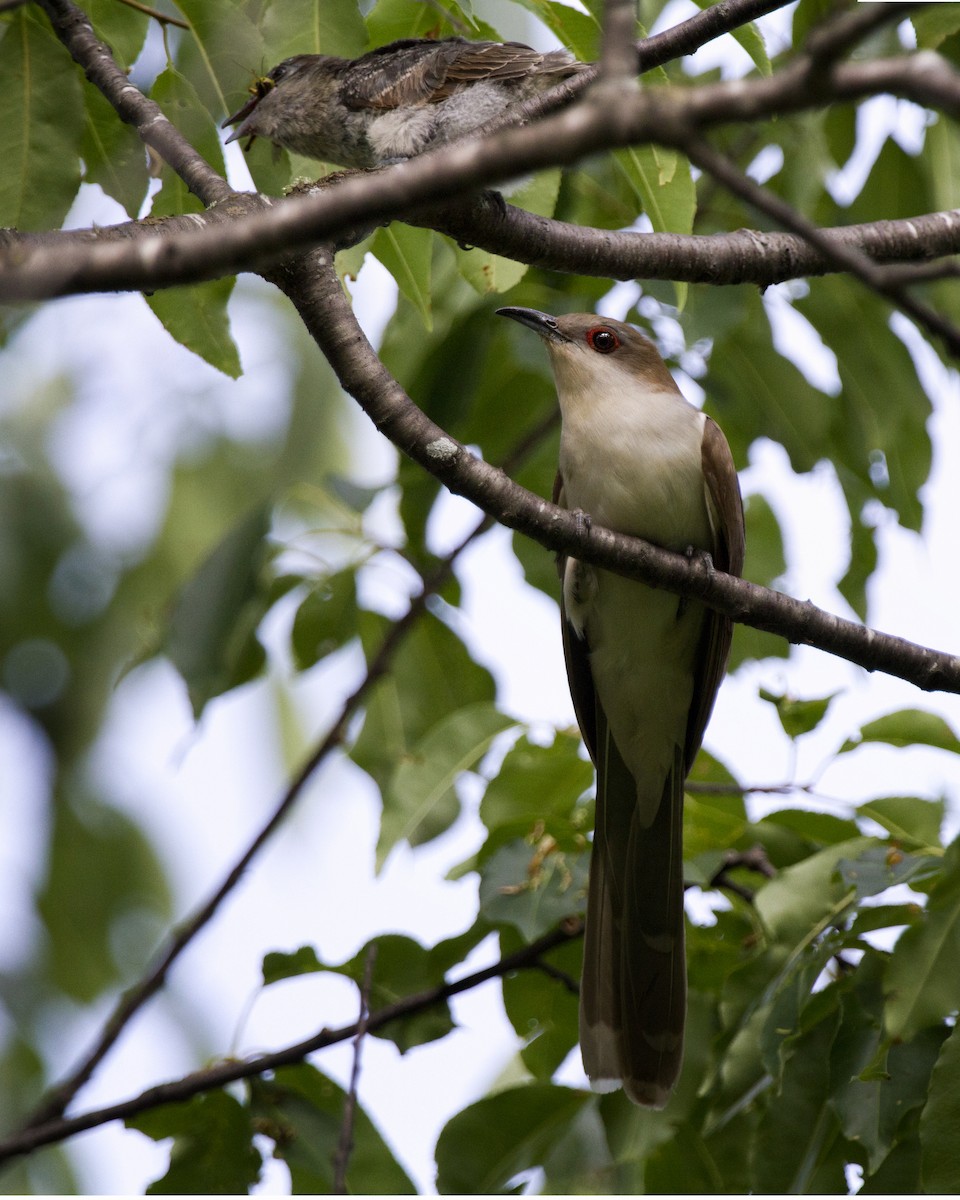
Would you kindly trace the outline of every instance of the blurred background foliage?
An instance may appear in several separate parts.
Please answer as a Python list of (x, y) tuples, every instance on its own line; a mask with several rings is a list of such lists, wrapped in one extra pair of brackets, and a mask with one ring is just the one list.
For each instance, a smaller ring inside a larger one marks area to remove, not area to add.
[[(119, 993), (140, 977), (165, 930), (213, 886), (215, 871), (185, 883), (173, 854), (131, 804), (125, 764), (139, 749), (110, 735), (112, 710), (134, 700), (124, 684), (163, 658), (176, 669), (201, 738), (228, 692), (261, 686), (271, 711), (262, 747), (288, 775), (310, 750), (317, 725), (297, 711), (295, 678), (312, 673), (347, 694), (336, 664), (374, 658), (406, 598), (450, 546), (438, 484), (379, 444), (278, 295), (247, 279), (169, 290), (140, 300), (68, 300), (35, 312), (7, 310), (0, 390), (0, 664), (7, 952), (0, 962), (0, 1120), (10, 1130), (78, 1057)], [(944, 717), (913, 702), (883, 717), (832, 727), (828, 764), (877, 744), (938, 753), (943, 794), (890, 795), (881, 772), (865, 768), (858, 796), (838, 804), (801, 783), (764, 808), (718, 754), (702, 753), (691, 777), (685, 835), (688, 880), (705, 897), (690, 925), (690, 1043), (678, 1093), (664, 1113), (638, 1113), (620, 1095), (594, 1096), (554, 1077), (576, 1047), (577, 942), (552, 952), (549, 970), (508, 975), (501, 996), (518, 1055), (487, 1094), (449, 1119), (436, 1146), (437, 1187), (443, 1192), (848, 1192), (957, 1191), (960, 1177), (953, 1145), (960, 1099), (953, 1020), (960, 1001), (960, 863), (955, 842), (958, 739)], [(369, 255), (384, 267), (364, 294), (383, 320), (383, 362), (430, 417), (537, 493), (550, 496), (558, 446), (552, 383), (535, 340), (491, 316), (507, 288), (510, 302), (562, 313), (606, 304), (647, 329), (693, 399), (702, 393), (745, 470), (761, 444), (781, 446), (785, 471), (830, 478), (848, 548), (836, 584), (850, 612), (869, 622), (881, 532), (923, 529), (935, 405), (930, 347), (855, 282), (839, 276), (781, 285), (765, 298), (753, 287), (621, 285), (533, 270), (395, 222), (338, 259), (349, 288)], [(591, 772), (574, 734), (503, 705), (495, 658), (469, 638), (458, 571), (450, 572), (372, 690), (341, 751), (375, 783), (383, 804), (373, 870), (401, 845), (427, 846), (473, 811), (481, 834), (451, 875), (477, 884), (476, 920), (433, 946), (382, 926), (373, 978), (373, 1009), (440, 983), (486, 938), (507, 954), (582, 911), (591, 821)], [(115, 55), (217, 169), (223, 169), (217, 126), (256, 73), (294, 52), (356, 53), (401, 36), (556, 37), (587, 59), (596, 55), (600, 0), (578, 11), (548, 0), (436, 6), (386, 0), (179, 0), (185, 31), (112, 0), (87, 0), (83, 7)], [(29, 5), (0, 15), (0, 111), (19, 114), (0, 129), (0, 224), (28, 230), (193, 211), (197, 203), (166, 167), (156, 168)], [(777, 194), (823, 224), (877, 221), (959, 206), (955, 123), (909, 105), (870, 100), (717, 132), (717, 142)], [(286, 1164), (294, 1191), (329, 1191), (345, 1093), (318, 1061), (137, 1118), (128, 1137), (175, 1141), (154, 1191), (245, 1191), (259, 1180), (265, 1155)], [(537, 176), (511, 198), (534, 211), (595, 227), (709, 233), (767, 224), (678, 157), (642, 147)], [(775, 71), (834, 5), (807, 0), (704, 65), (669, 64), (655, 84)], [(774, 492), (748, 485), (748, 578), (765, 585), (795, 586)], [(361, 1111), (349, 1177), (352, 1192), (416, 1191), (402, 1154)], [(11, 1192), (95, 1190), (97, 1170), (58, 1148), (12, 1162), (1, 1182)], [(944, 4), (872, 36), (863, 54), (904, 54), (913, 38), (957, 63), (960, 5)], [(833, 676), (800, 701), (785, 687), (753, 692), (775, 714), (788, 757), (830, 720)], [(340, 964), (315, 945), (290, 953), (281, 920), (261, 987), (320, 972), (363, 980), (365, 946)], [(230, 1052), (230, 1028), (177, 993), (166, 1000), (197, 1065)], [(271, 194), (322, 169), (257, 142), (245, 160), (257, 187)], [(452, 1014), (441, 1005), (380, 1030), (402, 1053), (451, 1034)], [(518, 536), (511, 541), (524, 586), (558, 597), (551, 555)], [(782, 640), (738, 628), (731, 668), (788, 657)], [(928, 286), (929, 301), (953, 317), (955, 286)], [(659, 4), (642, 0), (643, 28), (663, 20)], [(509, 590), (486, 598), (510, 622)], [(759, 846), (770, 877), (748, 869)], [(791, 681), (786, 660), (763, 678)], [(161, 1054), (157, 1079), (179, 1073)], [(270, 782), (259, 821), (281, 790)], [(183, 811), (182, 840), (196, 837)]]

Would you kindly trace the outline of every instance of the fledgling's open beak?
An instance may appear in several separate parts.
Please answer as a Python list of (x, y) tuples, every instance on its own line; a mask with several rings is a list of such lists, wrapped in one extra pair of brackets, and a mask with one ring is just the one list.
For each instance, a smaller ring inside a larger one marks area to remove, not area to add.
[(257, 78), (250, 88), (250, 99), (237, 111), (222, 122), (221, 129), (243, 122), (230, 135), (226, 140), (226, 144), (236, 141), (248, 135), (251, 140), (246, 150), (256, 136), (256, 131), (249, 128), (247, 120), (254, 112), (260, 102), (274, 86), (274, 81), (267, 76)]

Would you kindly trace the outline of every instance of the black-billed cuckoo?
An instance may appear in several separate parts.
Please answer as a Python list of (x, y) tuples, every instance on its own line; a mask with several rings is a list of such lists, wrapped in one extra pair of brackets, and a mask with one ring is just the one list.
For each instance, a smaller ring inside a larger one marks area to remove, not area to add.
[[(622, 1086), (635, 1103), (659, 1108), (665, 1104), (680, 1071), (686, 1003), (682, 853), (683, 784), (699, 748), (725, 669), (731, 637), (730, 621), (699, 603), (561, 556), (563, 638), (568, 677), (579, 725), (597, 771), (597, 801), (587, 909), (580, 1008), (580, 1041), (585, 1071), (598, 1091)], [(718, 570), (739, 575), (744, 555), (744, 524), (737, 474), (727, 442), (717, 424), (685, 400), (652, 342), (631, 326), (585, 313), (556, 317), (528, 308), (502, 308), (497, 312), (534, 329), (548, 348), (560, 403), (562, 428), (555, 502), (583, 513), (600, 525), (682, 553), (707, 552)]]
[(459, 37), (438, 40), (408, 39), (390, 43), (353, 60), (324, 55), (304, 54), (285, 59), (251, 87), (251, 99), (223, 123), (238, 126), (226, 142), (259, 135), (295, 152), (352, 168), (371, 168), (419, 154), (431, 147), (460, 138), (510, 107), (587, 68), (564, 49), (540, 53), (521, 43), (471, 42)]

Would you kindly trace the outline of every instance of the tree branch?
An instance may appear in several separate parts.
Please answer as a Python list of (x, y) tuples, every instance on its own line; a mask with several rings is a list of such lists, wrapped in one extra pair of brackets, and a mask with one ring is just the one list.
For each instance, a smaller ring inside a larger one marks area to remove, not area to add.
[(453, 492), (464, 496), (502, 523), (538, 541), (541, 545), (666, 590), (697, 599), (734, 620), (777, 634), (796, 644), (810, 644), (871, 671), (880, 670), (903, 679), (922, 689), (960, 692), (960, 657), (926, 648), (828, 613), (811, 604), (713, 570), (701, 559), (677, 555), (634, 538), (593, 525), (586, 531), (574, 515), (525, 490), (492, 465), (483, 462), (418, 409), (378, 359), (357, 322), (335, 274), (330, 253), (318, 251), (294, 262), (270, 278), (289, 296), (342, 382), (382, 433)]
[[(41, 1146), (62, 1141), (80, 1132), (117, 1120), (122, 1120), (161, 1105), (184, 1101), (195, 1095), (222, 1087), (228, 1083), (259, 1075), (303, 1060), (310, 1054), (356, 1037), (360, 1027), (358, 1022), (336, 1030), (322, 1029), (313, 1037), (282, 1049), (243, 1061), (233, 1059), (174, 1081), (151, 1087), (133, 1098), (68, 1118), (60, 1118), (26, 1128), (0, 1142), (0, 1162), (31, 1151)], [(582, 921), (569, 918), (557, 929), (491, 965), (452, 983), (446, 983), (408, 997), (371, 1014), (366, 1024), (367, 1031), (372, 1033), (401, 1018), (426, 1010), (455, 996), (516, 970), (540, 968), (542, 955), (582, 935)]]
[(109, 47), (98, 39), (86, 15), (69, 0), (38, 0), (49, 18), (54, 31), (89, 79), (112, 105), (123, 121), (134, 126), (141, 138), (176, 172), (191, 191), (206, 205), (214, 204), (232, 195), (232, 189), (168, 120), (158, 105), (133, 86), (115, 61)]
[(339, 1140), (334, 1162), (333, 1194), (347, 1194), (346, 1178), (349, 1161), (353, 1148), (353, 1134), (360, 1072), (361, 1052), (363, 1041), (369, 1029), (369, 1000), (377, 947), (375, 942), (368, 947), (360, 992), (360, 1007), (356, 1034), (354, 1038), (354, 1053), (349, 1086), (345, 1101)]
[[(621, 88), (612, 104), (607, 86), (599, 103), (586, 99), (532, 127), (506, 130), (487, 140), (467, 139), (382, 170), (343, 178), (334, 186), (314, 190), (279, 203), (261, 197), (258, 213), (223, 222), (213, 231), (202, 220), (156, 241), (131, 240), (32, 250), (11, 254), (0, 276), (0, 301), (38, 300), (79, 290), (151, 289), (185, 281), (185, 262), (202, 261), (202, 278), (245, 269), (262, 270), (289, 249), (339, 237), (345, 232), (403, 214), (417, 218), (416, 208), (513, 177), (521, 172), (568, 164), (597, 151), (647, 142), (675, 144), (710, 127), (736, 121), (750, 121), (886, 92), (954, 113), (960, 112), (960, 76), (939, 55), (927, 51), (894, 59), (838, 64), (812, 80), (807, 60), (798, 60), (771, 77), (682, 88)], [(622, 268), (606, 272), (616, 278), (625, 277)], [(506, 244), (490, 247), (510, 254)]]

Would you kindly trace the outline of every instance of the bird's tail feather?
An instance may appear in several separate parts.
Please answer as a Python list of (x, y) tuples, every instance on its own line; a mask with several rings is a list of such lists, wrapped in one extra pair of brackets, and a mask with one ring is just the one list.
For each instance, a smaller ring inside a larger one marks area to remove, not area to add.
[(597, 812), (591, 865), (581, 990), (580, 1035), (585, 1071), (600, 1090), (621, 1084), (636, 1103), (653, 1107), (663, 1107), (680, 1071), (686, 1002), (682, 860), (682, 815), (684, 768), (681, 747), (677, 747), (654, 820), (646, 829), (639, 820), (638, 788), (601, 719), (598, 731)]

